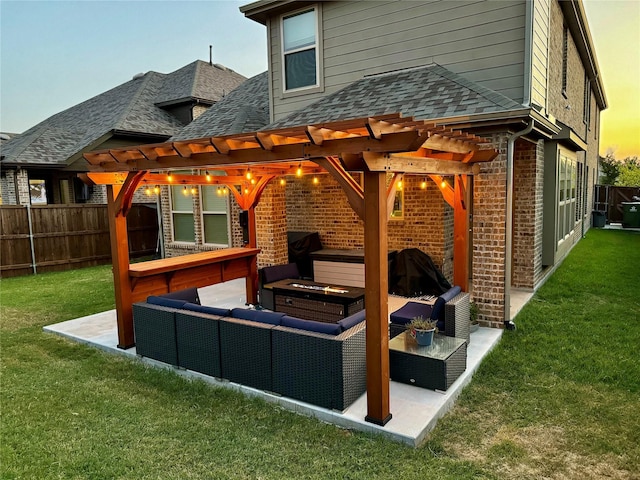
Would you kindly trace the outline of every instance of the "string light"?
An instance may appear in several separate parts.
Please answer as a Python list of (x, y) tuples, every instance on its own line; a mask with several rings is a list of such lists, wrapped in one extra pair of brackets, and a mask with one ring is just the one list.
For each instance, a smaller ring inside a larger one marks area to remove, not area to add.
[(167, 176), (167, 178), (168, 182), (172, 182), (173, 181), (173, 177), (171, 173), (170, 172)]
[(251, 178), (251, 179), (250, 181), (252, 185), (255, 185), (256, 181), (255, 178)]
[(197, 191), (196, 187), (192, 187), (191, 190), (191, 194), (195, 196), (197, 192)]
[(302, 169), (301, 164), (299, 164), (297, 169), (296, 172), (296, 176), (301, 177), (302, 175)]
[(149, 196), (152, 194), (151, 188), (147, 185), (145, 188), (145, 193), (148, 197)]
[(252, 174), (250, 170), (251, 169), (247, 169), (246, 176), (247, 180), (253, 179), (252, 178)]
[(402, 181), (398, 181), (397, 184), (397, 188), (400, 190), (402, 190), (403, 186), (403, 182)]
[(281, 178), (280, 181), (280, 185), (283, 186), (286, 184), (286, 180), (283, 178)]
[(440, 185), (443, 190), (445, 188), (447, 184), (445, 180), (443, 179)]
[(160, 193), (160, 189), (158, 185), (156, 185), (153, 190), (153, 191), (156, 195)]
[(249, 193), (249, 189), (247, 188), (245, 188), (244, 191), (245, 194), (248, 194)]
[(206, 180), (209, 182), (211, 181), (211, 176), (208, 170), (206, 170), (205, 173)]
[(422, 179), (424, 180), (422, 181), (420, 186), (422, 190), (426, 189), (427, 185), (426, 179)]
[(313, 178), (313, 184), (316, 185), (319, 183), (319, 179), (315, 176)]
[(218, 186), (217, 189), (217, 195), (220, 196), (222, 195), (222, 190), (220, 186)]
[(187, 196), (189, 192), (188, 191), (186, 184), (183, 188), (183, 195)]

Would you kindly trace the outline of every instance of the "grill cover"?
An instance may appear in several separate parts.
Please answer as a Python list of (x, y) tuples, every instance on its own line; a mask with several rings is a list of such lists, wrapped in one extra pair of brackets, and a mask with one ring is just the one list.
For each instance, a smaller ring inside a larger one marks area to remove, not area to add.
[(451, 288), (450, 284), (428, 255), (416, 248), (401, 250), (397, 255), (393, 266), (390, 270), (389, 289), (389, 293), (407, 297), (413, 297), (423, 295), (439, 295), (445, 292)]

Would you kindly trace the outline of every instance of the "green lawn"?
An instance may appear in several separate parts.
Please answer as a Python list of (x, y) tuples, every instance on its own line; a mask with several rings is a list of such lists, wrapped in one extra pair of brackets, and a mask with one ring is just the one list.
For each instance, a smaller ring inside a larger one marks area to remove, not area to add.
[(422, 447), (415, 449), (370, 435), (342, 430), (234, 392), (183, 379), (170, 371), (152, 369), (135, 360), (110, 355), (41, 331), (45, 325), (113, 308), (113, 293), (109, 266), (0, 281), (0, 414), (0, 478), (175, 479), (388, 478), (489, 479), (564, 479), (640, 479), (640, 235), (625, 231), (591, 230), (517, 318), (517, 331), (506, 332), (497, 348), (490, 354), (451, 412), (443, 418)]

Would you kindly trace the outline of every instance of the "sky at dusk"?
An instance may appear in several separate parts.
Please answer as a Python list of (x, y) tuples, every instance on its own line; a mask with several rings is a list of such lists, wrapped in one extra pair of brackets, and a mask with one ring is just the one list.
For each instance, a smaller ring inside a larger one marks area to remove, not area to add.
[[(237, 8), (249, 1), (55, 1), (0, 0), (0, 131), (18, 133), (57, 113), (125, 82), (138, 73), (150, 71), (169, 73), (198, 59), (209, 61), (209, 45), (213, 45), (213, 60), (249, 77), (267, 70), (266, 27), (246, 19)], [(585, 0), (584, 4), (609, 106), (601, 115), (600, 154), (612, 149), (616, 157), (640, 156), (640, 0)]]

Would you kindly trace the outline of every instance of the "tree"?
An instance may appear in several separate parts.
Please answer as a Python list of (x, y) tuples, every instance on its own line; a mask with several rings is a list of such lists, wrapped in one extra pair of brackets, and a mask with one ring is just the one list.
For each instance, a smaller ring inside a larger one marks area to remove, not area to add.
[(602, 174), (599, 180), (599, 183), (605, 185), (614, 185), (619, 175), (620, 162), (616, 160), (612, 152), (608, 151), (605, 157), (600, 157), (600, 167)]
[(640, 162), (638, 157), (628, 157), (620, 163), (618, 176), (615, 182), (615, 185), (632, 187), (640, 187)]

